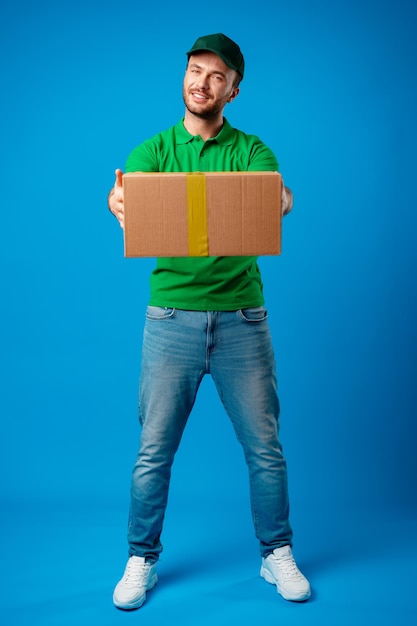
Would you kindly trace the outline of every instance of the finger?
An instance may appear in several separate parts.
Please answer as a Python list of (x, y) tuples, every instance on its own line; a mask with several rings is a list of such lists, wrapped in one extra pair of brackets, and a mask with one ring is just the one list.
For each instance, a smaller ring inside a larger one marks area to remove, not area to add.
[(282, 194), (282, 215), (286, 215), (291, 211), (293, 204), (293, 197), (292, 193), (290, 189), (286, 187), (283, 187)]
[(115, 183), (115, 187), (122, 187), (123, 185), (123, 174), (122, 170), (118, 169), (116, 169), (115, 172), (116, 178)]

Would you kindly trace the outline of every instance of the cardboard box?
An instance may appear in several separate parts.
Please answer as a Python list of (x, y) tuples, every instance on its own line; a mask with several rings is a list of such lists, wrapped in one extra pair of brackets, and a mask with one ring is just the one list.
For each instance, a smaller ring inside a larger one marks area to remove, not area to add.
[(281, 175), (277, 172), (221, 172), (199, 173), (137, 173), (123, 174), (125, 213), (125, 226), (124, 231), (125, 257), (200, 256), (278, 255), (281, 250)]

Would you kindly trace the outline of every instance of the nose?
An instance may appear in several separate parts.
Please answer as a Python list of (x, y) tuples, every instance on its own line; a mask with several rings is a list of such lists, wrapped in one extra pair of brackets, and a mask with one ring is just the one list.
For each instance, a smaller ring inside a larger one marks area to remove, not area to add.
[(197, 79), (196, 82), (196, 87), (200, 88), (200, 89), (204, 90), (208, 88), (208, 80), (207, 75), (203, 74), (200, 74)]

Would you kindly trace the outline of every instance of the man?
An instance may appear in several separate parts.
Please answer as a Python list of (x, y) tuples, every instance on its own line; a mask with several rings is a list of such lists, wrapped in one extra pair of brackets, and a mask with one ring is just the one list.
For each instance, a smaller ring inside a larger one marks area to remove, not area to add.
[[(262, 291), (262, 283), (256, 257), (189, 257), (159, 259), (151, 278), (151, 296), (146, 315), (143, 344), (139, 405), (139, 416), (142, 429), (138, 456), (133, 470), (128, 534), (129, 556), (124, 575), (114, 590), (113, 602), (120, 609), (139, 608), (157, 581), (156, 565), (162, 548), (161, 536), (173, 460), (203, 376), (207, 373), (211, 375), (243, 449), (249, 472), (253, 519), (262, 559), (260, 575), (268, 582), (276, 585), (278, 591), (286, 600), (303, 601), (310, 597), (310, 584), (298, 569), (292, 555), (292, 532), (288, 517), (289, 511), (286, 464), (278, 436), (279, 407), (273, 350)], [(188, 62), (183, 85), (185, 116), (177, 125), (144, 142), (133, 151), (127, 160), (126, 171), (190, 172), (195, 171), (277, 171), (278, 165), (275, 156), (258, 138), (232, 128), (223, 115), (224, 107), (237, 97), (244, 72), (244, 59), (238, 45), (222, 33), (199, 37), (187, 55)], [(109, 208), (124, 227), (122, 172), (116, 169), (116, 182), (109, 195)], [(283, 213), (292, 208), (291, 190), (283, 187)]]

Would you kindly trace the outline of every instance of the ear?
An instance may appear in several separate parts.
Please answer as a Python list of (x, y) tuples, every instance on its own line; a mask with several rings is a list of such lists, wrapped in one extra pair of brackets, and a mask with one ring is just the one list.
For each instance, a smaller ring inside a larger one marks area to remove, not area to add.
[(227, 102), (230, 103), (236, 98), (240, 91), (239, 87), (234, 87), (231, 93), (231, 94), (228, 99)]

